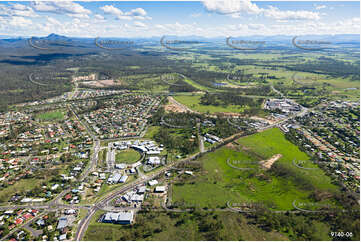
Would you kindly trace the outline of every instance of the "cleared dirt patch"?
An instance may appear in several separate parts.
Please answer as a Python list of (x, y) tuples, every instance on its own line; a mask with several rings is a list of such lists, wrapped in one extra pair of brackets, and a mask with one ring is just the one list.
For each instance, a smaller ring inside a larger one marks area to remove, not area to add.
[(267, 170), (270, 169), (274, 162), (275, 162), (283, 156), (280, 154), (275, 154), (277, 155), (273, 155), (270, 159), (266, 160), (260, 161), (260, 163), (259, 163), (263, 169)]
[(250, 118), (257, 121), (262, 121), (268, 123), (270, 126), (270, 124), (274, 124), (276, 121), (263, 118), (255, 116), (254, 116), (250, 117)]
[(174, 98), (169, 96), (168, 98), (169, 104), (168, 103), (165, 107), (165, 111), (168, 112), (184, 113), (187, 112), (195, 112), (184, 105), (182, 104), (181, 104), (174, 99)]

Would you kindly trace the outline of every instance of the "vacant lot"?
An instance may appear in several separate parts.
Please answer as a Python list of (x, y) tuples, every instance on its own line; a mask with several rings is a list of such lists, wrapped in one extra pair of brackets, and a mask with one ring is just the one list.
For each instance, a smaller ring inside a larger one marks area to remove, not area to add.
[(36, 117), (37, 118), (41, 121), (56, 121), (64, 119), (64, 112), (61, 110), (57, 110), (55, 111), (51, 111), (38, 114)]
[(177, 95), (179, 96), (174, 96), (175, 100), (185, 105), (192, 110), (197, 112), (206, 113), (208, 112), (212, 114), (214, 113), (225, 112), (238, 113), (243, 112), (244, 108), (238, 105), (219, 106), (209, 105), (204, 105), (200, 104), (200, 101), (201, 95), (191, 95), (193, 96), (187, 95)]
[[(106, 224), (95, 222), (103, 212), (99, 211), (92, 219), (84, 238), (84, 240), (91, 240), (95, 241), (110, 240), (116, 241), (123, 240), (151, 240), (155, 241), (184, 240), (267, 240), (275, 241), (282, 240), (288, 240), (285, 236), (274, 231), (266, 232), (262, 230), (255, 225), (249, 223), (242, 215), (231, 212), (221, 212), (181, 213), (147, 212), (137, 213), (135, 220), (136, 222), (133, 226), (123, 225)], [(207, 224), (211, 229), (206, 232), (204, 228)]]
[(20, 194), (33, 189), (41, 184), (44, 180), (40, 179), (30, 178), (32, 179), (23, 179), (19, 181), (17, 181), (14, 185), (10, 185), (7, 187), (0, 190), (1, 192), (0, 199), (0, 203), (6, 202), (15, 194)]
[[(242, 138), (237, 141), (240, 145), (231, 147), (223, 147), (202, 157), (200, 161), (203, 165), (202, 171), (196, 174), (195, 178), (189, 181), (185, 180), (177, 182), (173, 185), (173, 196), (172, 201), (174, 205), (204, 207), (225, 207), (228, 200), (234, 203), (261, 203), (272, 209), (279, 210), (293, 210), (292, 202), (296, 200), (300, 202), (314, 202), (313, 195), (316, 192), (322, 192), (326, 194), (334, 194), (338, 189), (336, 186), (331, 184), (330, 178), (325, 175), (321, 169), (317, 168), (314, 170), (306, 170), (295, 167), (292, 163), (292, 159), (304, 160), (308, 160), (307, 155), (299, 150), (298, 147), (287, 141), (281, 131), (277, 129), (272, 129), (261, 133)], [(277, 155), (278, 159), (269, 170), (263, 170), (256, 164), (260, 161), (269, 159)], [(226, 164), (228, 159), (231, 164), (243, 168), (249, 167), (254, 169), (237, 169)], [(326, 202), (335, 203), (331, 198)]]

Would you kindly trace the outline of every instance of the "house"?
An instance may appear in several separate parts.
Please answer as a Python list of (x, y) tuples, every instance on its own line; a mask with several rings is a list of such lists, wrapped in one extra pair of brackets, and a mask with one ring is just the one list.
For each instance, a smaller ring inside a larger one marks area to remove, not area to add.
[(118, 173), (114, 173), (112, 177), (108, 179), (108, 183), (110, 183), (114, 184), (118, 183), (122, 176), (120, 176), (122, 175)]
[(151, 156), (153, 157), (149, 157), (147, 163), (147, 164), (154, 165), (152, 166), (156, 165), (160, 165), (161, 162), (159, 157), (155, 156)]
[(76, 210), (74, 209), (67, 209), (65, 212), (66, 215), (72, 215), (76, 213)]
[(146, 190), (146, 186), (142, 186), (138, 188), (137, 191), (138, 194), (144, 194)]
[(162, 193), (166, 191), (166, 187), (164, 186), (157, 186), (154, 191), (157, 193)]
[(132, 202), (142, 202), (144, 199), (144, 195), (142, 194), (143, 195), (136, 194), (132, 194), (131, 198), (130, 198)]
[(14, 210), (7, 210), (7, 212), (6, 210), (4, 214), (7, 215), (12, 215), (14, 212)]
[(37, 220), (36, 224), (39, 226), (44, 226), (45, 225), (45, 221), (42, 219), (38, 219), (40, 220)]
[(128, 176), (127, 175), (123, 175), (119, 180), (119, 183), (125, 183), (128, 178)]
[(74, 194), (79, 192), (79, 190), (77, 189), (72, 189), (72, 191), (70, 192), (74, 193)]
[(185, 171), (185, 174), (192, 175), (193, 175), (193, 172), (191, 171)]
[(59, 236), (59, 241), (67, 240), (66, 239), (66, 234), (63, 234)]
[(122, 163), (120, 164), (115, 164), (115, 168), (118, 169), (125, 169), (126, 168), (126, 164)]
[(27, 213), (23, 215), (23, 217), (26, 221), (27, 220), (33, 217), (33, 215), (29, 213)]
[(15, 223), (16, 225), (21, 224), (23, 223), (23, 219), (21, 218), (19, 218), (15, 220)]
[(68, 221), (66, 217), (62, 217), (60, 218), (59, 219), (59, 223), (58, 221), (57, 229), (60, 230), (68, 226)]
[(59, 186), (59, 184), (54, 184), (51, 188), (51, 190), (56, 190)]
[(79, 172), (83, 169), (80, 167), (75, 167), (73, 170), (73, 171), (78, 172)]
[(72, 196), (70, 193), (68, 194), (64, 197), (66, 199), (64, 200), (69, 200), (73, 197)]
[(151, 186), (153, 186), (158, 184), (158, 181), (156, 180), (151, 180), (147, 183)]

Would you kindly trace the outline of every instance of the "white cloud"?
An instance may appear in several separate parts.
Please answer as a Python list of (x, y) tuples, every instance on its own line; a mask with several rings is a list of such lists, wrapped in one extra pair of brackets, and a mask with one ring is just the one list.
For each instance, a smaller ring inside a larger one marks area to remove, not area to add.
[(147, 25), (141, 22), (137, 21), (135, 21), (134, 24), (134, 26), (142, 28), (146, 28), (147, 26)]
[(103, 16), (99, 14), (95, 14), (94, 17), (95, 19), (100, 20), (104, 20), (105, 19), (104, 16)]
[(265, 28), (265, 25), (263, 24), (248, 24), (248, 28), (254, 30), (260, 30)]
[(264, 10), (264, 16), (272, 18), (278, 20), (319, 20), (320, 18), (319, 13), (315, 12), (307, 11), (292, 11), (288, 10), (286, 11), (282, 11), (275, 7), (271, 6), (269, 8)]
[(311, 19), (316, 20), (320, 20), (319, 13), (315, 12), (307, 11), (288, 11), (290, 10), (284, 11), (280, 10), (276, 7), (270, 6), (266, 9), (264, 8), (260, 8), (249, 0), (222, 0), (218, 1), (212, 0), (203, 0), (203, 4), (206, 10), (210, 12), (214, 12), (220, 14), (228, 15), (234, 18), (238, 18), (241, 14), (258, 15), (262, 14), (267, 17), (278, 20), (286, 19), (291, 20), (309, 20)]
[(126, 14), (133, 16), (143, 16), (143, 17), (147, 15), (146, 11), (144, 9), (140, 8), (135, 8), (137, 9), (133, 9), (128, 13)]
[(122, 20), (130, 20), (135, 19), (140, 20), (151, 19), (148, 15), (147, 17), (147, 13), (143, 8), (139, 8), (133, 9), (132, 10), (128, 12), (124, 12), (121, 10), (117, 8), (112, 5), (106, 5), (102, 7), (99, 8), (104, 11), (104, 13), (112, 15), (116, 17), (117, 19)]
[(117, 16), (125, 15), (124, 14), (121, 10), (117, 8), (112, 5), (106, 5), (102, 7), (99, 8), (105, 12), (105, 13), (110, 14)]
[(221, 14), (233, 14), (241, 12), (245, 12), (251, 14), (257, 14), (261, 12), (261, 9), (255, 4), (251, 3), (251, 1), (247, 0), (224, 0), (220, 1), (208, 0), (204, 0), (203, 3), (207, 11), (211, 12), (215, 12)]
[(75, 14), (67, 14), (67, 16), (74, 18), (89, 19), (90, 18), (88, 14), (82, 14), (79, 13)]
[(32, 24), (32, 21), (29, 19), (22, 17), (16, 16), (14, 16), (9, 19), (8, 24), (15, 27), (24, 27), (28, 26)]
[(17, 4), (4, 5), (0, 5), (0, 16), (10, 17), (14, 16), (27, 17), (36, 17), (37, 15), (33, 10), (33, 9), (29, 7), (22, 4), (16, 3)]
[(316, 4), (314, 5), (316, 10), (318, 10), (326, 8), (326, 5), (318, 5)]
[(59, 21), (52, 17), (47, 17), (47, 23), (49, 24), (56, 25), (60, 25), (58, 26), (62, 25)]
[(41, 1), (36, 1), (38, 2), (32, 2), (31, 5), (36, 11), (41, 12), (49, 12), (59, 14), (66, 14), (70, 16), (76, 16), (84, 18), (90, 17), (86, 15), (91, 14), (91, 11), (85, 8), (81, 5), (77, 3), (69, 1), (64, 2), (62, 1), (45, 2)]
[[(151, 19), (143, 8), (136, 8), (126, 11), (109, 4), (100, 8), (109, 16), (105, 16), (102, 12), (92, 15), (90, 10), (73, 6), (72, 3), (56, 4), (42, 2), (36, 6), (38, 12), (52, 12), (60, 14), (49, 17), (32, 19), (20, 15), (37, 14), (34, 10), (23, 4), (0, 5), (0, 32), (9, 33), (16, 35), (39, 35), (43, 36), (54, 32), (61, 35), (92, 37), (100, 36), (105, 37), (146, 37), (168, 35), (176, 35), (180, 36), (195, 35), (208, 37), (225, 36), (273, 35), (295, 35), (318, 34), (351, 34), (359, 33), (360, 18), (338, 18), (328, 22), (321, 20), (322, 13), (295, 9), (286, 11), (273, 7), (260, 7), (249, 1), (231, 1), (224, 5), (218, 1), (212, 2), (204, 1), (205, 7), (208, 11), (235, 17), (239, 17), (243, 14), (247, 14), (251, 17), (240, 23), (227, 24), (187, 23), (180, 22), (165, 21), (154, 25), (142, 20)], [(114, 18), (119, 19), (133, 20), (127, 24), (114, 20)], [(269, 19), (264, 20), (253, 16), (262, 16)], [(64, 14), (73, 18), (63, 18)], [(194, 13), (193, 18), (199, 15)], [(291, 21), (289, 20), (304, 20), (302, 21)], [(191, 12), (188, 16), (192, 17)]]

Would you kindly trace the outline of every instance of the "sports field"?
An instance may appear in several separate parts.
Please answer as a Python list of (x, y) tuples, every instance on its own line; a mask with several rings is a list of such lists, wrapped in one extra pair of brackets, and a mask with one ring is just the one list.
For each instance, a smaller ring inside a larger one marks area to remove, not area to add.
[(116, 154), (115, 159), (116, 163), (124, 163), (129, 164), (134, 163), (140, 159), (141, 157), (140, 153), (132, 149), (126, 149), (128, 150), (117, 151)]

